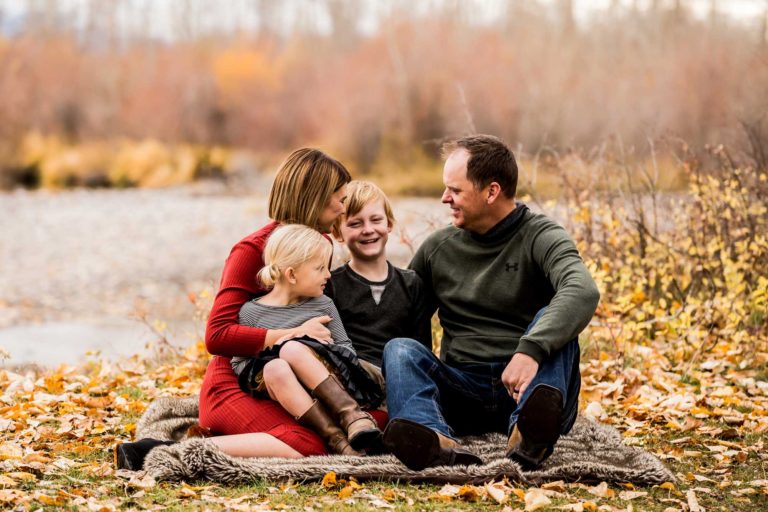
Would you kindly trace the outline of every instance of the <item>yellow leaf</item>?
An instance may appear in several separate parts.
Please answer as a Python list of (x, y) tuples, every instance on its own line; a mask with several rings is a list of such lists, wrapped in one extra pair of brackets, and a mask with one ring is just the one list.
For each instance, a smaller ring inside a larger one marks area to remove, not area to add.
[(665, 482), (658, 486), (662, 489), (664, 489), (672, 491), (676, 491), (676, 488), (674, 484), (670, 482)]
[(337, 485), (336, 473), (333, 471), (329, 471), (331, 472), (326, 473), (322, 480), (322, 486), (326, 488), (330, 488)]
[(5, 474), (14, 480), (18, 481), (27, 482), (33, 482), (37, 480), (37, 478), (34, 474), (26, 472), (12, 472)]
[(476, 501), (479, 497), (477, 490), (472, 486), (464, 485), (459, 489), (458, 496), (460, 498), (467, 501)]
[(54, 497), (42, 494), (35, 497), (36, 500), (42, 504), (48, 506), (57, 506), (62, 505), (66, 500), (62, 497)]
[(23, 452), (21, 446), (15, 444), (7, 443), (2, 443), (0, 446), (0, 460), (4, 460), (15, 459), (13, 460), (21, 459)]
[(594, 512), (598, 510), (598, 509), (597, 505), (593, 502), (582, 502), (583, 510), (590, 512)]
[(354, 492), (354, 488), (353, 487), (348, 485), (349, 486), (344, 487), (340, 492), (339, 490), (338, 497), (340, 499), (346, 499), (350, 497), (353, 493)]

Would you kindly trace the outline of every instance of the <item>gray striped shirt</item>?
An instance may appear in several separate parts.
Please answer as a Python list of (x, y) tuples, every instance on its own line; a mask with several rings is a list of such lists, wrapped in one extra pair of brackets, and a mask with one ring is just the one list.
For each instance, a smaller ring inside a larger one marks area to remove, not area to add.
[[(299, 326), (308, 320), (319, 316), (328, 315), (332, 319), (327, 325), (334, 343), (340, 345), (349, 350), (352, 354), (356, 354), (341, 321), (340, 316), (333, 302), (329, 297), (323, 295), (318, 297), (314, 297), (298, 303), (284, 306), (275, 306), (263, 304), (254, 299), (244, 304), (239, 313), (239, 323), (242, 325), (267, 329), (289, 329)], [(232, 357), (231, 364), (234, 371), (238, 376), (251, 358), (247, 357)]]

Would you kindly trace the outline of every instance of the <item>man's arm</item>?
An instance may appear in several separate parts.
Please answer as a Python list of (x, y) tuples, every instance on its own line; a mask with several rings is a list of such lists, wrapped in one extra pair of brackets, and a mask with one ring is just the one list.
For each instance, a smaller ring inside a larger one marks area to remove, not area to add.
[(532, 256), (556, 292), (544, 313), (527, 334), (522, 336), (516, 352), (525, 354), (540, 362), (572, 340), (588, 325), (596, 309), (600, 295), (596, 285), (578, 252), (574, 243), (562, 227), (554, 223), (541, 230), (534, 238), (532, 244)]
[(555, 290), (555, 294), (544, 313), (527, 334), (521, 337), (516, 352), (502, 374), (502, 381), (511, 397), (518, 401), (538, 371), (539, 364), (553, 352), (558, 350), (575, 338), (587, 326), (595, 311), (599, 300), (599, 292), (590, 274), (579, 255), (575, 245), (562, 228), (553, 223), (541, 231), (533, 240), (532, 255)]

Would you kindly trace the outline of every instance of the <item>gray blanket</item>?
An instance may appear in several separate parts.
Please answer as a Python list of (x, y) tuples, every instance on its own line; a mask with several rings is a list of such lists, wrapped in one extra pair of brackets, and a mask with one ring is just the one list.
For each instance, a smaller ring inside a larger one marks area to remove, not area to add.
[(298, 459), (266, 458), (238, 458), (225, 455), (208, 439), (183, 439), (186, 429), (197, 421), (198, 397), (184, 398), (164, 398), (153, 401), (137, 425), (137, 438), (149, 437), (157, 439), (180, 441), (174, 445), (155, 448), (147, 457), (144, 468), (157, 480), (187, 480), (204, 479), (222, 483), (243, 483), (260, 479), (306, 481), (320, 480), (328, 471), (335, 471), (339, 477), (354, 477), (360, 480), (375, 480), (438, 483), (476, 484), (500, 479), (505, 476), (514, 481), (531, 485), (553, 480), (627, 482), (635, 484), (655, 484), (675, 480), (674, 475), (656, 457), (641, 449), (623, 445), (620, 434), (613, 428), (580, 416), (570, 434), (560, 439), (552, 456), (537, 471), (522, 471), (518, 465), (504, 456), (506, 437), (496, 433), (463, 438), (461, 443), (485, 460), (485, 465), (428, 468), (422, 471), (411, 471), (391, 455), (359, 457), (334, 455), (309, 457)]

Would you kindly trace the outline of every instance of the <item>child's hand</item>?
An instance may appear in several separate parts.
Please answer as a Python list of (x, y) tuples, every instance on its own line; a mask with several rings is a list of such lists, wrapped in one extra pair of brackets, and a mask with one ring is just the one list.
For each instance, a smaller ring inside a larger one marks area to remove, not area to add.
[(315, 339), (324, 343), (328, 343), (332, 341), (330, 330), (324, 325), (331, 321), (331, 316), (325, 315), (310, 319), (299, 326), (296, 330), (296, 338), (305, 335)]

